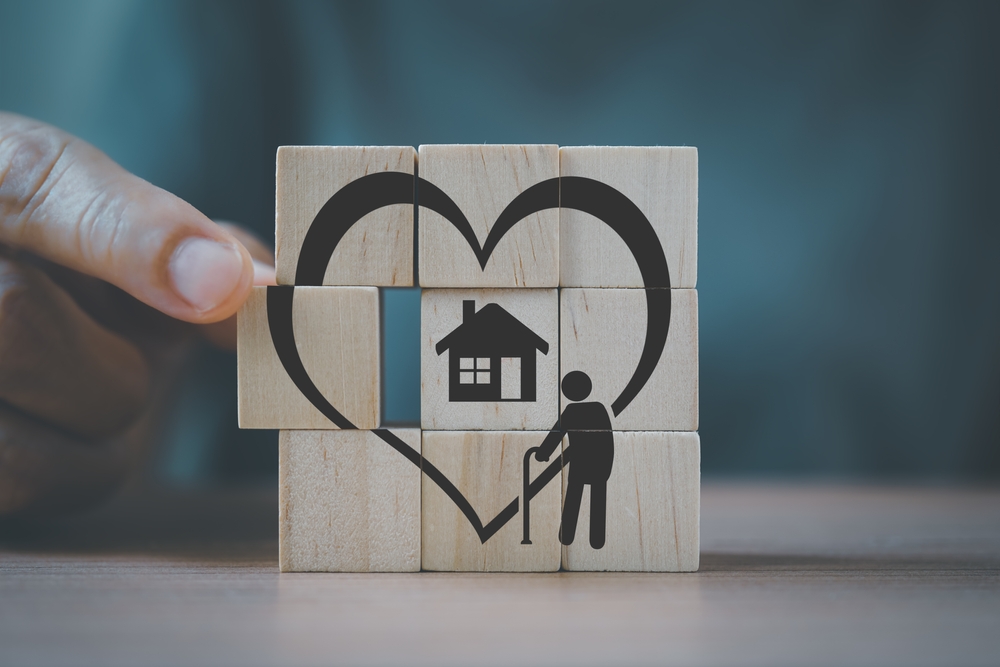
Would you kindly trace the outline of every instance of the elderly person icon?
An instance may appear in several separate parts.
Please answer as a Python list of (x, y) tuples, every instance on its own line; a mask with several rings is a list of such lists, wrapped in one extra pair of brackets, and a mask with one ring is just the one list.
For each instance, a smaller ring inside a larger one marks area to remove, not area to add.
[[(581, 371), (572, 371), (563, 378), (562, 390), (567, 399), (574, 402), (566, 407), (561, 416), (561, 430), (568, 434), (572, 455), (568, 468), (568, 479), (560, 532), (560, 541), (565, 545), (572, 544), (576, 532), (584, 485), (590, 485), (590, 544), (595, 549), (600, 549), (605, 545), (607, 486), (614, 460), (614, 440), (610, 418), (606, 408), (601, 402), (582, 402), (591, 394), (592, 384), (588, 375)], [(559, 443), (559, 439), (548, 438), (535, 454), (538, 461), (547, 461)]]

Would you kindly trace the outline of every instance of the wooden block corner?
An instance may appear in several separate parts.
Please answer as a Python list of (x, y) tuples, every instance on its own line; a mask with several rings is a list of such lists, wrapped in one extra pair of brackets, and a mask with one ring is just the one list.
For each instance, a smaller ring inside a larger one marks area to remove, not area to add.
[[(295, 342), (305, 369), (320, 392), (357, 428), (377, 428), (380, 420), (380, 321), (378, 289), (371, 287), (296, 287), (292, 313)], [(238, 417), (240, 428), (295, 429), (338, 429), (337, 425), (325, 416), (304, 397), (284, 369), (272, 342), (267, 313), (267, 287), (255, 287), (237, 315)]]
[[(560, 495), (560, 480), (558, 474), (530, 502), (531, 544), (523, 544), (523, 504), (498, 531), (483, 542), (470, 522), (450, 497), (425, 474), (422, 483), (422, 569), (437, 571), (517, 572), (555, 572), (560, 567), (560, 548), (557, 535)], [(483, 524), (487, 525), (511, 503), (520, 501), (523, 483), (523, 460), (528, 449), (539, 445), (549, 433), (529, 431), (504, 432), (496, 431), (423, 431), (423, 450), (425, 458), (452, 481), (469, 502)], [(532, 478), (548, 465), (531, 461), (530, 465)]]
[[(550, 289), (423, 289), (421, 297), (421, 424), (424, 429), (480, 430), (484, 429), (497, 431), (550, 429), (558, 419), (559, 308), (557, 290)], [(483, 317), (490, 322), (490, 328), (501, 335), (495, 341), (484, 340), (469, 331), (481, 326)], [(466, 390), (477, 395), (455, 397)], [(464, 361), (471, 367), (464, 370), (458, 366)], [(482, 394), (493, 390), (493, 395)]]
[[(299, 254), (309, 228), (316, 216), (330, 198), (345, 185), (368, 174), (387, 171), (415, 174), (416, 150), (411, 146), (283, 146), (278, 148), (276, 158), (275, 254), (277, 283), (283, 285), (294, 285)], [(351, 227), (339, 242), (325, 271), (322, 285), (405, 287), (414, 285), (414, 205), (399, 204), (381, 208), (365, 216)]]
[[(560, 175), (592, 178), (613, 187), (631, 200), (645, 215), (656, 233), (667, 261), (671, 288), (697, 288), (698, 150), (693, 147), (632, 147), (574, 146), (560, 148)], [(617, 234), (597, 218), (573, 209), (560, 209), (560, 285), (564, 287), (644, 287), (642, 277), (629, 249)]]
[[(588, 399), (609, 406), (626, 386), (640, 360), (645, 340), (647, 313), (646, 290), (607, 288), (562, 288), (560, 292), (560, 378), (573, 371), (585, 371), (593, 383), (593, 394)], [(674, 289), (669, 291), (671, 301), (669, 327), (665, 346), (652, 374), (642, 389), (621, 413), (613, 417), (612, 425), (615, 430), (646, 431), (696, 431), (699, 426), (699, 358), (697, 289)], [(561, 397), (563, 410), (569, 402), (565, 397)]]
[[(481, 267), (472, 248), (460, 231), (441, 215), (426, 208), (421, 208), (418, 238), (419, 278), (422, 287), (466, 287), (477, 288), (556, 287), (559, 283), (559, 214), (555, 207), (526, 216), (505, 233), (493, 251), (485, 266)], [(461, 210), (482, 247), (504, 208), (529, 187), (559, 176), (558, 147), (554, 145), (421, 145), (419, 149), (420, 178), (440, 188)]]
[[(700, 438), (697, 432), (614, 432), (614, 461), (606, 486), (606, 538), (602, 547), (594, 549), (588, 539), (591, 516), (592, 485), (584, 486), (575, 538), (570, 545), (562, 547), (562, 565), (565, 570), (581, 571), (692, 572), (700, 567)], [(564, 495), (573, 477), (573, 459), (570, 453), (570, 461), (563, 473)], [(570, 433), (564, 442), (564, 447), (573, 448), (573, 437)]]
[[(420, 570), (420, 469), (371, 431), (345, 430), (341, 431), (282, 431), (279, 437), (279, 563), (281, 572), (414, 572)], [(419, 453), (421, 449), (420, 431), (416, 429), (392, 429), (393, 433)]]

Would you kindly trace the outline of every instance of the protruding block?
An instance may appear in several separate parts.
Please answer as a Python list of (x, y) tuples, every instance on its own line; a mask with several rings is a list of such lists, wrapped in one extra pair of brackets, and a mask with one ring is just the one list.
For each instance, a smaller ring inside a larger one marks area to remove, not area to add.
[[(300, 249), (311, 224), (319, 211), (340, 188), (362, 176), (383, 171), (414, 173), (416, 152), (413, 147), (382, 146), (374, 147), (339, 146), (282, 146), (277, 150), (276, 179), (276, 270), (278, 285), (293, 285)], [(322, 285), (413, 286), (413, 253), (414, 205), (399, 204), (381, 208), (362, 218), (341, 239), (326, 270)]]
[[(672, 288), (696, 288), (697, 274), (698, 154), (694, 147), (586, 147), (560, 147), (560, 175), (592, 178), (611, 186), (629, 198), (647, 217), (658, 236), (666, 258)], [(644, 287), (637, 263), (622, 238), (608, 226), (590, 214), (563, 207), (560, 211), (560, 285), (566, 287)]]
[[(378, 289), (373, 287), (295, 287), (292, 316), (295, 343), (304, 366), (314, 384), (333, 406), (357, 428), (377, 428), (380, 416), (380, 334)], [(275, 350), (269, 328), (267, 308), (267, 289), (289, 289), (256, 287), (238, 314), (238, 350), (239, 424), (241, 428), (298, 429), (334, 429), (339, 428), (303, 396), (287, 374)]]
[[(559, 209), (553, 208), (529, 215), (518, 222), (503, 235), (483, 269), (480, 265), (472, 248), (460, 230), (440, 214), (422, 206), (419, 213), (419, 282), (423, 287), (557, 287), (559, 279)], [(425, 145), (419, 147), (419, 176), (442, 190), (453, 200), (468, 220), (480, 246), (484, 245), (490, 232), (501, 213), (516, 196), (537, 183), (559, 177), (558, 148), (553, 145)]]
[[(530, 502), (530, 544), (522, 544), (523, 530), (522, 465), (527, 449), (540, 445), (548, 433), (526, 431), (510, 432), (488, 431), (423, 431), (423, 452), (425, 459), (450, 479), (469, 502), (484, 526), (488, 525), (513, 502), (518, 502), (518, 510), (498, 531), (483, 542), (468, 519), (442, 489), (425, 475), (422, 482), (422, 566), (423, 570), (452, 571), (557, 571), (560, 565), (560, 546), (558, 538), (560, 491), (560, 474), (556, 475)], [(550, 464), (531, 461), (532, 480)], [(558, 451), (551, 459), (558, 462)]]
[[(591, 378), (593, 390), (587, 401), (599, 401), (609, 408), (628, 384), (639, 363), (645, 341), (647, 316), (646, 289), (567, 289), (560, 290), (561, 315), (560, 378), (572, 371), (583, 371)], [(671, 300), (670, 322), (665, 346), (653, 372), (643, 388), (620, 414), (611, 418), (614, 430), (652, 430), (695, 431), (699, 426), (698, 355), (698, 306), (696, 289), (670, 290)], [(561, 410), (570, 404), (566, 397), (561, 396)]]
[(555, 289), (489, 290), (424, 289), (421, 296), (421, 421), (424, 429), (498, 430), (551, 429), (558, 419), (558, 297)]
[[(420, 469), (369, 430), (339, 431), (282, 431), (279, 440), (279, 558), (281, 572), (412, 572), (420, 569)], [(419, 452), (421, 447), (420, 431), (416, 429), (394, 429), (393, 433)]]
[[(596, 550), (591, 544), (592, 519), (601, 509), (592, 505), (596, 485), (600, 497), (600, 483), (575, 483), (580, 508), (574, 539), (562, 549), (562, 567), (567, 570), (586, 571), (696, 571), (699, 566), (700, 532), (700, 438), (696, 432), (614, 432), (614, 450), (613, 463), (605, 488), (605, 536), (603, 545)], [(564, 506), (574, 501), (574, 465), (584, 465), (584, 461), (572, 455), (574, 433), (569, 433), (563, 444), (569, 463), (563, 471)], [(598, 482), (592, 470), (583, 470), (590, 482)]]

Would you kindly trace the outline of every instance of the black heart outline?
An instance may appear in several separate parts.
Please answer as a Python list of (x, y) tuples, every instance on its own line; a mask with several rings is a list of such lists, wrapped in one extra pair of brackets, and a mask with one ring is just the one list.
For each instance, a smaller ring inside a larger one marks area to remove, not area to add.
[[(302, 394), (322, 413), (341, 429), (357, 428), (326, 399), (312, 381), (303, 364), (295, 344), (292, 311), (295, 286), (321, 286), (328, 265), (339, 242), (349, 229), (365, 215), (386, 206), (401, 204), (417, 205), (435, 211), (454, 225), (470, 245), (483, 269), (504, 234), (526, 216), (551, 208), (569, 208), (589, 213), (611, 227), (625, 242), (639, 266), (647, 299), (647, 331), (639, 362), (624, 390), (610, 406), (617, 417), (644, 387), (661, 357), (668, 333), (671, 304), (669, 270), (656, 232), (640, 209), (622, 193), (600, 181), (581, 177), (550, 178), (526, 189), (507, 205), (489, 232), (482, 247), (464, 213), (446, 193), (428, 181), (404, 172), (377, 172), (352, 181), (337, 191), (317, 213), (302, 243), (293, 286), (270, 286), (267, 290), (267, 315), (272, 341), (283, 367)], [(470, 503), (445, 475), (387, 428), (372, 431), (419, 468), (446, 493), (470, 522), (483, 544), (518, 513), (520, 498), (516, 498), (485, 526)], [(571, 458), (573, 448), (569, 447), (528, 486), (526, 499), (534, 498)], [(551, 430), (560, 430), (558, 420)]]

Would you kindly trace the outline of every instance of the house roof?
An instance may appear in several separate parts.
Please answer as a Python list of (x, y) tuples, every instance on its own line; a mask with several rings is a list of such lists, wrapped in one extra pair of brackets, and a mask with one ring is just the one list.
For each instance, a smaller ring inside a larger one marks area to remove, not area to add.
[(439, 355), (456, 344), (474, 344), (476, 348), (482, 349), (494, 355), (506, 356), (520, 353), (529, 344), (544, 354), (548, 354), (548, 343), (498, 304), (490, 303), (482, 308), (436, 344), (436, 351)]

